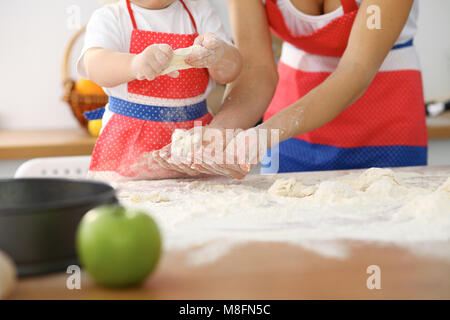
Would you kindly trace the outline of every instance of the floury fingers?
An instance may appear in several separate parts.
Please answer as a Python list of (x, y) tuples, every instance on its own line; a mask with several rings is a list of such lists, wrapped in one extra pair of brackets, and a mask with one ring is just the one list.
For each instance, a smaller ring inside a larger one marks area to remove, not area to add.
[[(245, 175), (251, 171), (255, 165), (264, 160), (264, 166), (270, 165), (274, 171), (278, 165), (276, 146), (279, 142), (279, 129), (273, 129), (270, 130), (259, 127), (249, 129), (244, 131), (237, 129), (222, 129), (206, 127), (195, 125), (194, 128), (188, 131), (184, 130), (176, 130), (173, 135), (169, 154), (167, 148), (162, 149), (158, 154), (168, 162), (172, 164), (179, 163), (190, 165), (194, 168), (202, 168), (201, 172), (207, 171), (211, 174), (230, 175), (231, 171)], [(272, 147), (270, 155), (266, 151)]]

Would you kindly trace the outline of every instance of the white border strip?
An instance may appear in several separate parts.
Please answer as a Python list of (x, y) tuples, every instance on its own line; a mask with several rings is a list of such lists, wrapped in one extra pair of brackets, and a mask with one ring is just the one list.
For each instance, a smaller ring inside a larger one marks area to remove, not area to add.
[(161, 98), (151, 97), (135, 94), (128, 93), (128, 98), (127, 100), (134, 103), (152, 106), (171, 107), (181, 107), (195, 104), (199, 103), (203, 101), (207, 98), (207, 93), (193, 98), (185, 99), (167, 99)]
[[(196, 104), (203, 101), (207, 99), (208, 96), (215, 87), (216, 86), (215, 81), (210, 78), (206, 91), (202, 94), (196, 97), (184, 99), (176, 99), (162, 98), (143, 96), (145, 95), (134, 94), (127, 92), (127, 97), (125, 100), (135, 103), (148, 105), (152, 106), (173, 107), (181, 107)], [(117, 98), (123, 99), (123, 98), (117, 95)]]

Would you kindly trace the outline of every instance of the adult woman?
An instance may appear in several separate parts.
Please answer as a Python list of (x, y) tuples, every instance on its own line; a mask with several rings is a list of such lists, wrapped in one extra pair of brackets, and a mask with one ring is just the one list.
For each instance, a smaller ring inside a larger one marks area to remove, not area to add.
[[(425, 165), (427, 160), (427, 143), (421, 74), (413, 40), (416, 30), (417, 0), (278, 0), (228, 0), (235, 41), (245, 60), (245, 68), (240, 78), (231, 85), (223, 107), (211, 124), (211, 128), (248, 128), (253, 126), (264, 112), (264, 122), (259, 129), (279, 129), (279, 167), (268, 171), (286, 172), (291, 171), (418, 165)], [(217, 168), (207, 162), (193, 166), (202, 172), (223, 174), (238, 178), (249, 172), (250, 166), (222, 165)], [(285, 41), (277, 75), (269, 33), (269, 28)], [(244, 144), (243, 140), (235, 139), (233, 144)]]

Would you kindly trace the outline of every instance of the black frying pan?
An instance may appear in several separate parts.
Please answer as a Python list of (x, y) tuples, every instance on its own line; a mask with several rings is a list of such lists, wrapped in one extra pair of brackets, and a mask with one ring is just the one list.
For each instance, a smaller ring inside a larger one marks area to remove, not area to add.
[(75, 236), (77, 227), (83, 215), (92, 208), (100, 205), (117, 203), (114, 189), (108, 185), (102, 183), (79, 180), (57, 179), (9, 179), (0, 181), (0, 249), (9, 254), (18, 266), (19, 275), (24, 276), (65, 270), (70, 264), (77, 264), (75, 249)]

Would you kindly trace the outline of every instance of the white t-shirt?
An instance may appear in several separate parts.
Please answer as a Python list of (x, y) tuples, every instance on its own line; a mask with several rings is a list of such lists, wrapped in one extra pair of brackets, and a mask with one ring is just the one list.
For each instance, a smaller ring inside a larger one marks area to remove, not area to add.
[[(120, 0), (120, 2), (104, 6), (94, 12), (87, 26), (83, 48), (77, 64), (78, 73), (83, 77), (87, 77), (84, 67), (82, 57), (87, 50), (94, 47), (99, 47), (117, 52), (128, 53), (130, 48), (131, 36), (133, 27), (125, 0)], [(142, 30), (182, 34), (193, 34), (195, 30), (187, 12), (180, 1), (176, 1), (166, 8), (158, 10), (150, 10), (131, 4), (138, 28)], [(185, 3), (191, 12), (197, 25), (199, 35), (208, 32), (215, 34), (223, 40), (231, 43), (230, 38), (214, 9), (207, 0), (185, 0)], [(173, 107), (189, 105), (203, 101), (216, 84), (211, 77), (206, 93), (198, 97), (181, 100), (153, 98), (145, 101), (137, 101), (128, 94), (127, 83), (111, 88), (104, 88), (106, 94), (125, 100), (144, 104)], [(108, 118), (108, 113), (104, 117)]]

